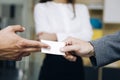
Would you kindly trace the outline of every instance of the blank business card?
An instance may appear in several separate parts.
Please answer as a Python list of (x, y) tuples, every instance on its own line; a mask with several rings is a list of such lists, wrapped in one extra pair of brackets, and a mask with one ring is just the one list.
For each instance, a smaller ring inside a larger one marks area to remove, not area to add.
[(41, 40), (41, 42), (42, 42), (49, 45), (50, 47), (50, 49), (45, 48), (41, 48), (41, 52), (44, 53), (52, 54), (59, 55), (65, 55), (65, 53), (61, 52), (60, 49), (61, 48), (65, 46), (65, 43), (63, 42), (50, 41), (46, 40)]

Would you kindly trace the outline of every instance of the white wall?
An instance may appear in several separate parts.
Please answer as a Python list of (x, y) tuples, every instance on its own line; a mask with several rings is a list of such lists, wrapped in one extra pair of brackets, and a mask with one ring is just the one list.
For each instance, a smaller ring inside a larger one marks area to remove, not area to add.
[(104, 14), (103, 19), (104, 23), (120, 23), (120, 0), (104, 0)]
[(24, 1), (25, 0), (0, 0), (0, 4), (22, 4)]

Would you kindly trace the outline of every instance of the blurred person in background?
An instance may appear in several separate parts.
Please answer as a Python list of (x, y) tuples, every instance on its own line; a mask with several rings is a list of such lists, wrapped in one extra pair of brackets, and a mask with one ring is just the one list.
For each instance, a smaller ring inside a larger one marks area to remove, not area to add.
[[(76, 5), (75, 0), (40, 0), (40, 3), (36, 4), (34, 12), (34, 16), (36, 28), (36, 31), (39, 39), (42, 39), (56, 41), (62, 41), (66, 38), (70, 36), (74, 37), (87, 41), (91, 40), (92, 34), (93, 33), (91, 24), (90, 23), (90, 18), (89, 14), (88, 9), (84, 4), (77, 4)], [(40, 80), (84, 80), (84, 72), (82, 59), (79, 57), (78, 57), (76, 62), (71, 62), (67, 60), (62, 56), (47, 54), (45, 58), (40, 72), (39, 79)]]

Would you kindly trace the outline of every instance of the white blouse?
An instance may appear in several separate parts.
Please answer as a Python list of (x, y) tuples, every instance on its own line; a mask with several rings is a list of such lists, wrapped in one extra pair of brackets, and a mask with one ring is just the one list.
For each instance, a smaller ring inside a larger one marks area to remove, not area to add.
[(36, 31), (37, 33), (42, 32), (56, 33), (57, 37), (58, 42), (59, 41), (62, 41), (68, 37), (74, 37), (87, 41), (91, 40), (92, 35), (93, 33), (92, 28), (90, 22), (90, 18), (88, 10), (86, 6), (82, 4), (75, 4), (75, 8), (76, 14), (75, 19), (74, 16), (73, 9), (71, 4), (56, 3), (51, 1), (51, 2), (42, 3), (38, 3), (35, 7), (34, 12), (34, 16), (36, 28)]

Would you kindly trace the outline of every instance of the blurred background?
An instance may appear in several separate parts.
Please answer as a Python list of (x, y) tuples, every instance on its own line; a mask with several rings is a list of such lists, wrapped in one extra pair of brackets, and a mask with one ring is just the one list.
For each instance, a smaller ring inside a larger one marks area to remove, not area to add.
[[(105, 35), (112, 33), (113, 33), (120, 30), (120, 0), (77, 0), (77, 3), (83, 3), (87, 5), (90, 13), (91, 19), (90, 19), (92, 27), (93, 27), (94, 31), (93, 40), (100, 38)], [(31, 39), (35, 39), (35, 35), (33, 15), (33, 10), (36, 3), (38, 3), (38, 0), (0, 0), (0, 29), (4, 28), (9, 25), (13, 25), (18, 24), (24, 26), (26, 29), (26, 31), (22, 33), (17, 33), (21, 36), (25, 38)], [(4, 61), (0, 61), (0, 66), (3, 65), (5, 65), (0, 68), (0, 80), (38, 80), (38, 76), (40, 68), (41, 65), (44, 58), (44, 54), (36, 53), (32, 53), (32, 55), (23, 59), (22, 61), (12, 62), (8, 61), (7, 63), (4, 63)], [(120, 65), (120, 61), (118, 61), (116, 62), (99, 69), (96, 69), (92, 68), (90, 62), (88, 58), (83, 58), (84, 62), (85, 69), (86, 75), (86, 80), (111, 80), (115, 79), (116, 80), (120, 80), (120, 69), (119, 71)], [(5, 69), (3, 68), (6, 67)]]

